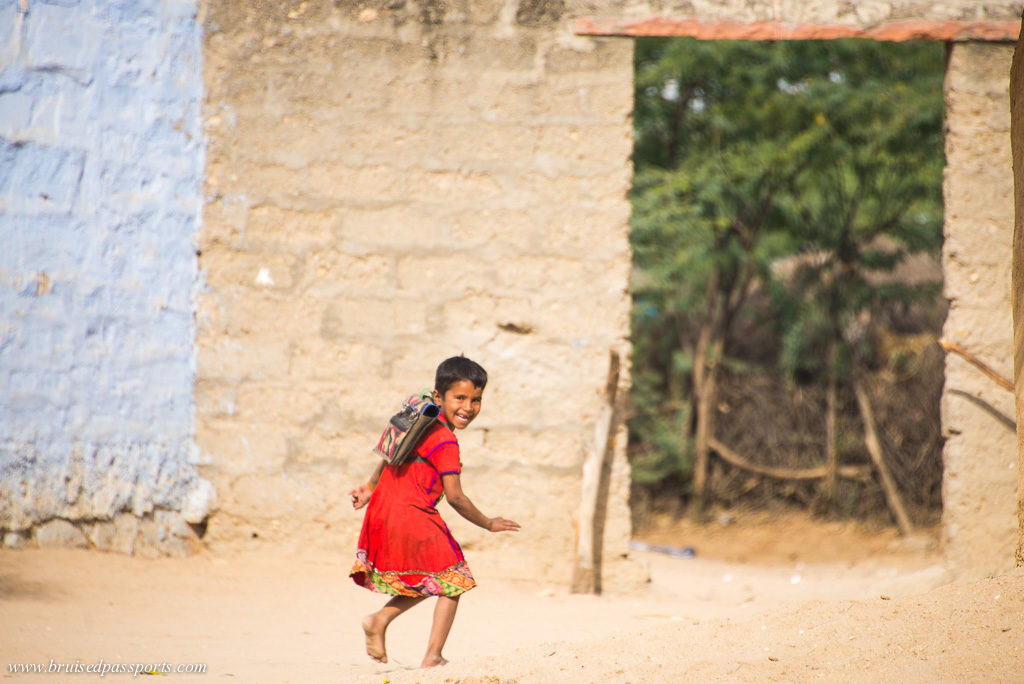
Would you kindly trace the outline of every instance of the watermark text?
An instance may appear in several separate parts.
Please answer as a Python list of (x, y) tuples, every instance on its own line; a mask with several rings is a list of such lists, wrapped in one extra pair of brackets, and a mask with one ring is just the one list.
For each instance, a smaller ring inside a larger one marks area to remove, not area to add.
[(60, 662), (50, 659), (49, 663), (9, 663), (8, 668), (10, 674), (83, 674), (99, 676), (129, 674), (135, 678), (139, 675), (202, 674), (207, 673), (207, 665), (203, 663), (188, 663), (176, 664), (164, 662), (136, 663), (107, 662), (102, 659), (95, 662), (84, 662), (80, 660), (73, 662)]

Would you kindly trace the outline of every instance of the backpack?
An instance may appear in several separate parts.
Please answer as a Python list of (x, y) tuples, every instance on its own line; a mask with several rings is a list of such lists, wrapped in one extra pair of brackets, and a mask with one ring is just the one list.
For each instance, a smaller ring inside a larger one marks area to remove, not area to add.
[(407, 398), (398, 412), (392, 416), (382, 434), (374, 452), (381, 456), (390, 466), (397, 466), (407, 461), (425, 432), (437, 419), (440, 414), (440, 407), (431, 401), (431, 394), (428, 389)]

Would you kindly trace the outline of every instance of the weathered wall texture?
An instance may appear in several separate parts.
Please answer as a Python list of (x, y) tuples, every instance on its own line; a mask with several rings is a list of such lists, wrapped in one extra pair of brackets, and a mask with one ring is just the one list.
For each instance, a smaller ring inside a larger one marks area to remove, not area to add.
[[(491, 373), (481, 416), (461, 437), (466, 490), (486, 513), (514, 518), (524, 526), (522, 535), (490, 535), (447, 513), (454, 532), (468, 550), (505, 548), (503, 573), (568, 580), (582, 460), (591, 444), (612, 348), (628, 357), (630, 256), (628, 241), (633, 49), (629, 41), (578, 39), (559, 24), (560, 7), (489, 3), (354, 4), (209, 2), (205, 23), (208, 157), (207, 200), (200, 262), (209, 290), (200, 300), (196, 438), (205, 460), (202, 470), (218, 485), (223, 505), (210, 530), (212, 538), (257, 535), (279, 541), (328, 543), (350, 554), (363, 512), (354, 513), (344, 492), (367, 478), (376, 461), (371, 452), (384, 422), (408, 393), (432, 385), (437, 362), (463, 351)], [(614, 475), (609, 554), (626, 553), (628, 472), (621, 438)]]
[(979, 2), (975, 0), (862, 0), (855, 2), (836, 0), (809, 3), (804, 0), (653, 0), (645, 2), (633, 0), (593, 0), (589, 2), (546, 2), (542, 0), (524, 0), (523, 5), (557, 5), (565, 7), (567, 13), (588, 18), (611, 17), (628, 21), (653, 17), (697, 19), (707, 23), (724, 22), (780, 22), (788, 24), (838, 24), (870, 29), (887, 22), (956, 20), (972, 21), (1020, 19), (1022, 7), (1020, 0), (996, 0), (992, 2)]
[[(1010, 126), (1008, 82), (1013, 46), (1004, 44), (965, 44), (952, 47), (946, 76), (946, 144), (947, 166), (944, 191), (946, 212), (944, 254), (945, 292), (951, 303), (944, 333), (946, 338), (960, 343), (1008, 377), (1013, 366), (1011, 311), (1011, 274), (1013, 222), (1013, 182), (1009, 130)], [(1012, 568), (1017, 536), (1017, 467), (1013, 396), (959, 358), (948, 356), (942, 410), (944, 436), (943, 545), (951, 565), (965, 573), (988, 573)]]
[[(218, 483), (224, 504), (214, 526), (215, 537), (328, 538), (344, 549), (359, 523), (342, 493), (373, 466), (368, 447), (399, 396), (430, 381), (432, 367), (443, 356), (463, 351), (487, 365), (494, 377), (480, 423), (463, 435), (467, 485), (484, 509), (519, 518), (529, 532), (516, 539), (457, 529), (469, 548), (515, 547), (524, 572), (539, 565), (558, 577), (567, 571), (580, 464), (590, 442), (610, 348), (627, 349), (628, 204), (632, 47), (629, 41), (572, 36), (577, 16), (689, 15), (711, 20), (845, 23), (862, 26), (910, 18), (975, 20), (1017, 18), (1020, 3), (691, 3), (687, 4), (523, 2), (286, 3), (277, 8), (214, 0), (206, 6), (208, 189), (201, 262), (209, 286), (199, 318), (198, 439), (208, 475)], [(986, 72), (1000, 47), (958, 46), (951, 81), (951, 159), (968, 170), (950, 172), (950, 256), (951, 336), (959, 337), (960, 317), (972, 311), (966, 344), (980, 340), (1006, 360), (1006, 243), (958, 237), (958, 231), (1005, 229), (1007, 170), (1005, 158), (1006, 98), (991, 103), (989, 93), (1007, 70)], [(959, 530), (974, 527), (965, 496), (991, 503), (997, 535), (982, 555), (1004, 556), (1006, 519), (1001, 503), (1009, 480), (1005, 429), (954, 393), (944, 405), (952, 427), (949, 545), (979, 548)], [(612, 501), (612, 555), (622, 553), (628, 523), (621, 444)], [(950, 390), (993, 393), (954, 360)], [(973, 425), (995, 465), (977, 465), (969, 477), (961, 461), (977, 462)], [(958, 239), (979, 250), (971, 267)], [(998, 301), (974, 305), (974, 297), (995, 292)], [(980, 153), (963, 142), (979, 135)]]
[[(1017, 19), (1021, 2), (805, 2), (796, 0), (659, 2), (544, 0), (288, 0), (281, 2), (166, 0), (17, 0), (0, 5), (0, 333), (0, 372), (6, 392), (0, 403), (0, 525), (15, 546), (33, 524), (40, 543), (91, 543), (102, 548), (183, 548), (190, 533), (181, 520), (202, 520), (213, 501), (193, 467), (217, 485), (222, 507), (209, 523), (212, 540), (266, 539), (284, 545), (326, 544), (349, 553), (359, 522), (344, 493), (375, 465), (370, 451), (383, 421), (403, 395), (430, 384), (436, 362), (460, 351), (482, 362), (492, 373), (482, 416), (462, 437), (467, 489), (485, 511), (522, 521), (522, 534), (490, 536), (448, 514), (472, 558), (501, 562), (505, 575), (568, 580), (582, 461), (593, 443), (611, 349), (629, 357), (628, 238), (632, 87), (632, 41), (574, 35), (580, 17), (695, 17), (712, 22), (832, 23), (867, 28), (910, 19), (975, 21)], [(997, 45), (964, 44), (953, 48), (949, 81), (947, 292), (953, 302), (947, 333), (1002, 368), (1009, 366), (1009, 159), (1006, 150), (1008, 49)], [(1012, 436), (997, 414), (1010, 414), (1007, 396), (952, 358), (943, 412), (949, 426), (946, 543), (951, 559), (973, 568), (1004, 568), (1012, 537)], [(628, 472), (620, 430), (611, 487), (606, 559), (626, 555)], [(206, 155), (205, 198), (197, 194)]]
[(131, 552), (135, 547), (183, 553), (194, 535), (181, 517), (185, 506), (194, 522), (201, 522), (212, 490), (199, 481), (193, 459), (194, 291), (197, 275), (194, 237), (198, 223), (203, 152), (200, 142), (200, 43), (193, 2), (22, 2), (0, 3), (0, 387), (0, 532), (7, 547), (33, 541), (42, 545), (86, 545)]

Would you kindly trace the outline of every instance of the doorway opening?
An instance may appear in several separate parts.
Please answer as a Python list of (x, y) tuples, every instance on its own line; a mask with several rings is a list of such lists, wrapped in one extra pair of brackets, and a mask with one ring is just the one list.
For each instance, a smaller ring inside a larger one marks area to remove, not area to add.
[(820, 41), (702, 41), (685, 38), (638, 38), (635, 49), (634, 176), (631, 236), (634, 251), (633, 384), (630, 415), (631, 507), (637, 535), (691, 512), (693, 520), (729, 523), (735, 516), (802, 510), (833, 520), (852, 520), (878, 527), (934, 528), (942, 513), (942, 443), (939, 410), (943, 378), (943, 353), (937, 343), (947, 311), (941, 288), (944, 43), (933, 42), (886, 43), (860, 39)]

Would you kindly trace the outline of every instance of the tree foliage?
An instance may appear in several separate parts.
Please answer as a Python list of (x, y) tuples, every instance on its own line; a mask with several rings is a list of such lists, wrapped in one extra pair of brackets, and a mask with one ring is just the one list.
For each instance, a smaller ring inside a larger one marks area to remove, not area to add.
[[(935, 283), (910, 283), (891, 276), (911, 253), (937, 253), (941, 243), (942, 113), (943, 45), (849, 40), (821, 42), (706, 42), (684, 39), (640, 39), (635, 50), (635, 131), (632, 239), (634, 254), (634, 401), (630, 440), (635, 444), (634, 479), (639, 483), (669, 480), (688, 484), (695, 446), (693, 425), (702, 409), (695, 394), (713, 392), (715, 373), (725, 365), (770, 364), (789, 378), (806, 377), (844, 382), (866, 352), (865, 322), (882, 315), (896, 302), (912, 302), (935, 295)], [(757, 314), (775, 339), (762, 354), (735, 356), (737, 320)], [(749, 306), (755, 295), (762, 305)]]

